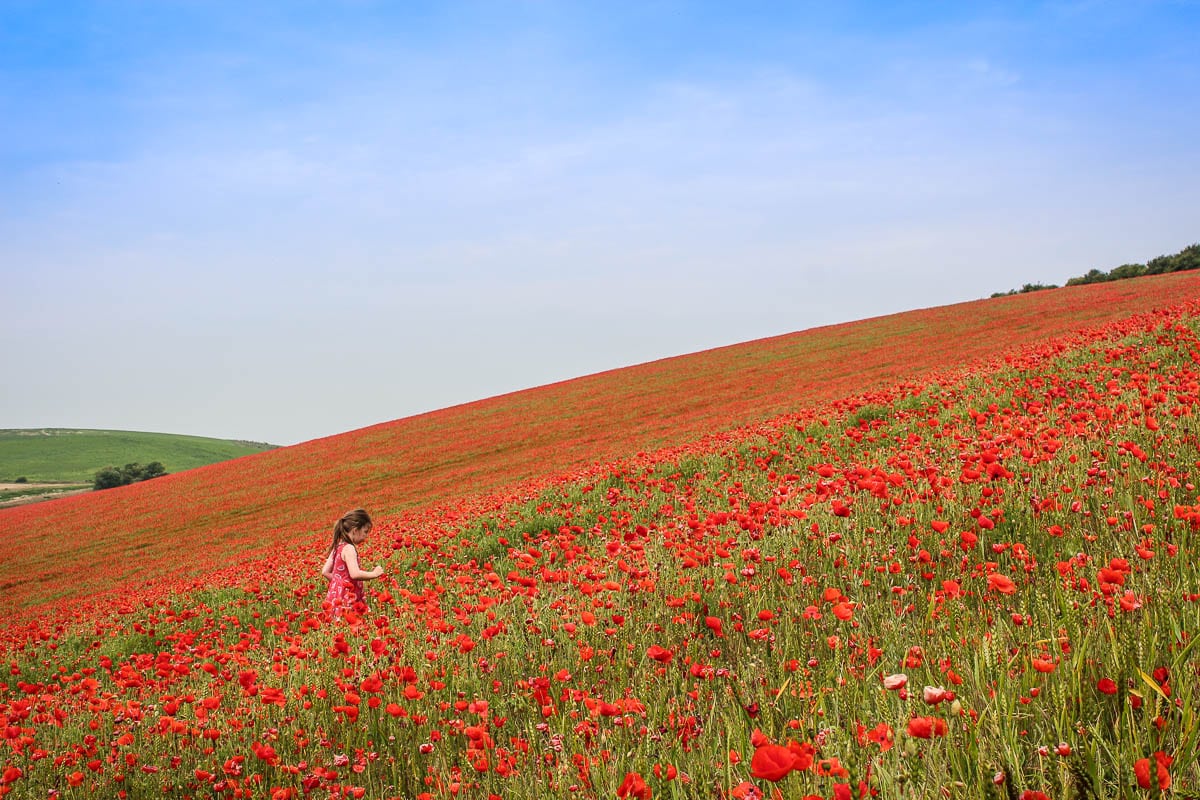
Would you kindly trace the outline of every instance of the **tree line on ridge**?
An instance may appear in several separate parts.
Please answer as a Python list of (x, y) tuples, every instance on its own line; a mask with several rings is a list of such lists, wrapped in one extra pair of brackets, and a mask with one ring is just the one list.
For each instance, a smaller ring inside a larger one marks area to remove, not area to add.
[[(1089, 270), (1086, 274), (1068, 279), (1065, 285), (1070, 286), (1113, 281), (1144, 276), (1200, 269), (1200, 244), (1193, 244), (1174, 254), (1159, 256), (1143, 264), (1139, 263), (1124, 264), (1106, 272), (1095, 268)], [(1032, 283), (1024, 285), (1019, 289), (993, 293), (992, 298), (1049, 289), (1058, 288), (1055, 284)]]

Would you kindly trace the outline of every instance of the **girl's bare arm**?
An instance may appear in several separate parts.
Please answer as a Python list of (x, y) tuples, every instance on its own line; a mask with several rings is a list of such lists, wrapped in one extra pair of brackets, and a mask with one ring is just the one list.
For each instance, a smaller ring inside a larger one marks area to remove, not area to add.
[(360, 568), (357, 556), (357, 551), (353, 545), (348, 544), (343, 547), (342, 554), (343, 559), (346, 564), (349, 576), (355, 580), (370, 580), (380, 577), (383, 573), (383, 569), (382, 565), (378, 565), (369, 572), (364, 571)]

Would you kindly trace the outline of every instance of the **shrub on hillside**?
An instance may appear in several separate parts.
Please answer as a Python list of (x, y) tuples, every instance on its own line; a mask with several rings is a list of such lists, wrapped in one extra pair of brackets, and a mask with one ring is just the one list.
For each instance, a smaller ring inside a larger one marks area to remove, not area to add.
[(165, 468), (161, 462), (154, 461), (144, 466), (137, 463), (127, 464), (123, 467), (107, 467), (97, 472), (94, 478), (94, 490), (101, 490), (148, 480), (166, 474)]
[(1058, 288), (1055, 284), (1030, 283), (1026, 283), (1018, 290), (1010, 290), (1006, 292), (997, 292), (992, 294), (991, 297), (994, 298), (1013, 295)]
[(1110, 279), (1108, 273), (1099, 269), (1093, 268), (1083, 275), (1071, 278), (1067, 280), (1066, 285), (1071, 286), (1106, 282)]

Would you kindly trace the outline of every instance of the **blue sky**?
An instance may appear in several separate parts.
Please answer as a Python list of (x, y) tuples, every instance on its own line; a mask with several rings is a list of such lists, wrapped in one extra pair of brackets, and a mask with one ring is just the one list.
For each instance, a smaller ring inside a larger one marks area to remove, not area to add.
[(932, 3), (178, 2), (0, 2), (0, 326), (5, 358), (0, 427), (84, 427), (148, 430), (291, 443), (579, 375), (817, 326), (964, 300), (1178, 251), (1198, 240), (1200, 6), (1195, 2)]

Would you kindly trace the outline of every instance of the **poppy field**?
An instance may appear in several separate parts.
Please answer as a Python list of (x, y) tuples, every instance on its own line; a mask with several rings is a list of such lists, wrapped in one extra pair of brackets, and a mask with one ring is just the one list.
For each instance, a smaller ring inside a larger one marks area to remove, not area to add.
[[(28, 593), (5, 636), (0, 691), (0, 797), (360, 798), (1002, 798), (1006, 800), (1183, 797), (1200, 795), (1200, 552), (1200, 408), (1200, 297), (1194, 277), (1129, 280), (1139, 294), (1123, 307), (1101, 288), (1013, 302), (1028, 315), (984, 339), (950, 339), (920, 327), (835, 355), (846, 377), (824, 372), (798, 397), (763, 344), (760, 379), (722, 390), (720, 368), (702, 378), (722, 400), (649, 420), (646, 408), (595, 405), (612, 422), (586, 429), (587, 412), (552, 419), (500, 470), (445, 452), (421, 484), (379, 490), (375, 529), (361, 550), (364, 565), (384, 564), (386, 577), (367, 584), (369, 605), (338, 621), (324, 614), (320, 520), (335, 520), (363, 472), (326, 476), (338, 493), (299, 481), (275, 483), (281, 496), (256, 519), (286, 533), (308, 524), (306, 542), (269, 541), (232, 559), (224, 532), (256, 520), (231, 500), (224, 508), (155, 486), (118, 495), (111, 508), (158, 509), (169, 496), (184, 535), (194, 537), (203, 576), (166, 567), (158, 582), (113, 574), (118, 591), (81, 604)], [(104, 565), (143, 558), (136, 535), (117, 550), (103, 536), (76, 544)], [(1066, 297), (1108, 299), (1066, 320), (1028, 312)], [(385, 427), (323, 446), (353, 448), (352, 464), (367, 463)], [(86, 513), (82, 504), (19, 518), (23, 531)], [(232, 462), (243, 473), (288, 457), (287, 450)], [(180, 478), (201, 483), (236, 467), (219, 464)], [(929, 345), (917, 354), (895, 347), (904, 334)], [(861, 353), (863, 378), (853, 385), (853, 361)]]

